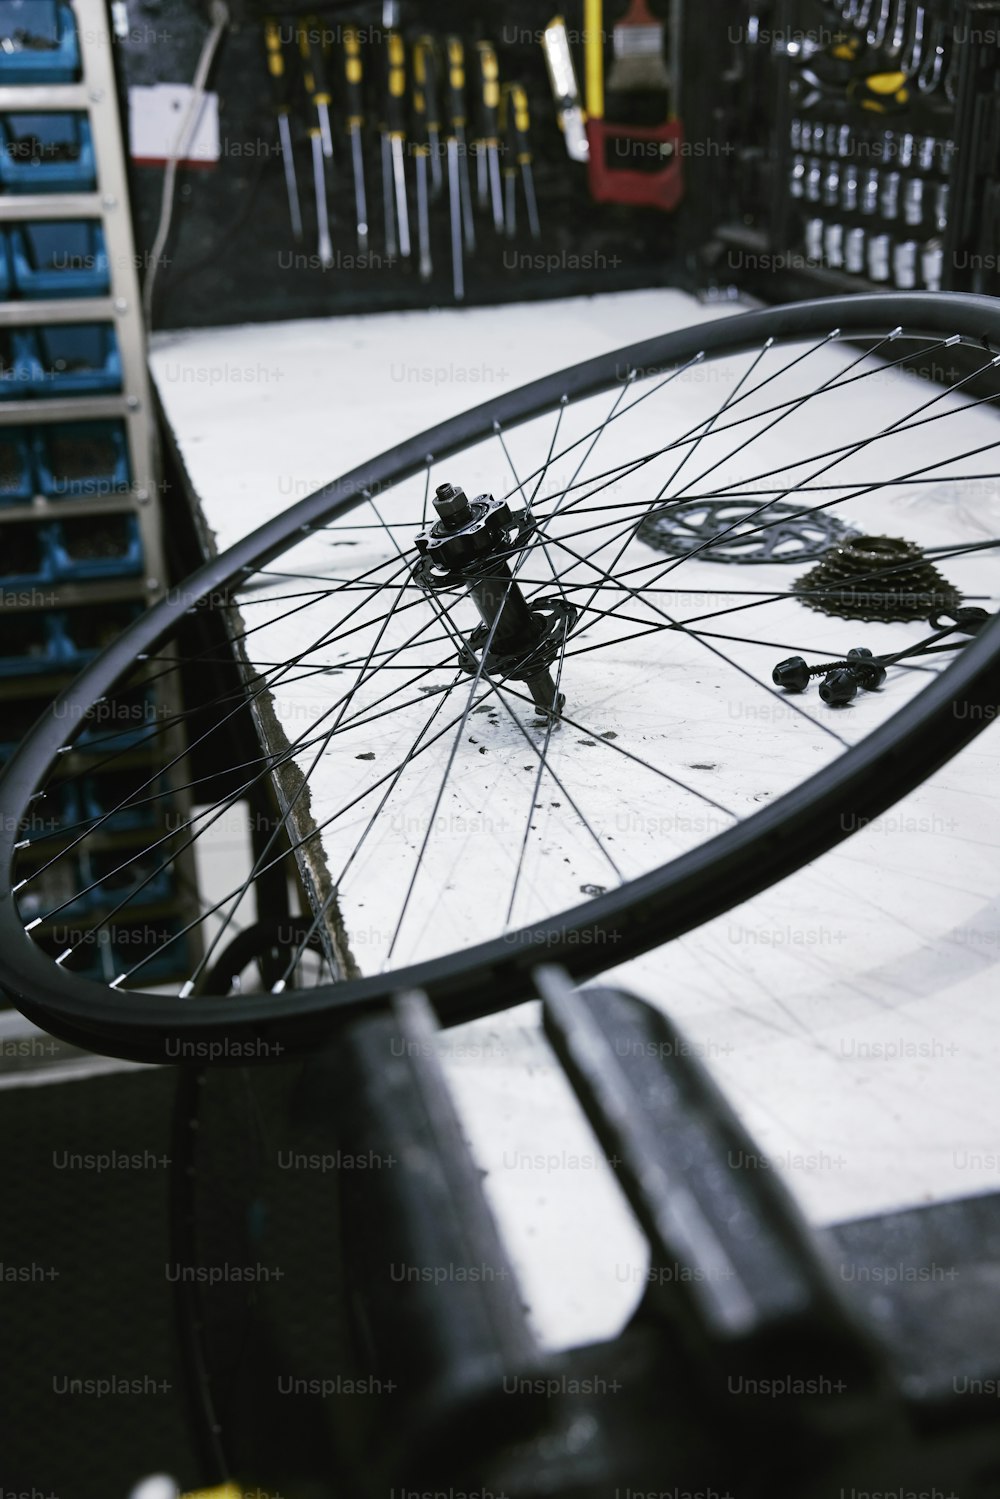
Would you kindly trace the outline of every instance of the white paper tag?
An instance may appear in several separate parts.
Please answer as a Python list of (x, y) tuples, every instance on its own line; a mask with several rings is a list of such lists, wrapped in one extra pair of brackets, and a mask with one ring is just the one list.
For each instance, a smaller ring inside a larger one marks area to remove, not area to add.
[(131, 157), (136, 163), (163, 165), (179, 147), (187, 143), (180, 161), (185, 166), (205, 166), (217, 162), (221, 154), (218, 97), (214, 92), (206, 93), (194, 119), (190, 114), (193, 90), (188, 85), (160, 83), (153, 86), (135, 86), (129, 88), (129, 136)]

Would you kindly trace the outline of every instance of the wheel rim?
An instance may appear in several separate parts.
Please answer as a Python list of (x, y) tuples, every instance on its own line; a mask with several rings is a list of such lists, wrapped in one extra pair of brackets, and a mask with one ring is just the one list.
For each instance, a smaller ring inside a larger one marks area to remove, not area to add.
[[(923, 690), (815, 776), (798, 783), (771, 806), (595, 898), (537, 916), (466, 952), (449, 952), (381, 974), (267, 996), (187, 1003), (162, 996), (132, 997), (59, 968), (26, 934), (14, 900), (0, 899), (0, 931), (8, 957), (3, 980), (20, 1006), (69, 1038), (128, 1055), (162, 1057), (169, 1037), (225, 1038), (218, 1060), (244, 1060), (256, 1037), (271, 1045), (307, 1044), (339, 1017), (400, 987), (415, 985), (428, 989), (445, 1019), (456, 1020), (527, 997), (534, 963), (555, 956), (580, 978), (690, 928), (779, 878), (845, 836), (844, 811), (866, 817), (884, 809), (988, 722), (994, 695), (989, 678), (999, 640), (993, 623)], [(511, 494), (527, 500), (530, 478), (505, 446), (512, 430), (540, 406), (559, 412), (560, 396), (585, 396), (617, 381), (625, 417), (667, 366), (668, 384), (701, 353), (752, 351), (740, 369), (758, 370), (752, 353), (771, 339), (818, 336), (817, 350), (835, 326), (855, 339), (868, 333), (882, 352), (882, 364), (854, 350), (843, 360), (854, 376), (872, 377), (895, 353), (887, 341), (892, 328), (913, 322), (936, 348), (958, 328), (971, 341), (971, 330), (1000, 340), (1000, 318), (993, 303), (977, 298), (876, 297), (847, 299), (756, 313), (659, 339), (568, 371), (449, 422), (321, 491), (204, 568), (93, 664), (31, 736), (4, 776), (3, 855), (8, 868), (30, 796), (66, 738), (66, 719), (106, 692), (130, 657), (162, 640), (199, 598), (216, 594), (227, 581), (288, 551), (288, 537), (335, 524), (362, 505), (381, 518), (408, 476), (419, 475), (429, 489), (428, 451), (435, 453), (434, 479), (444, 478), (439, 457), (500, 433), (500, 447), (516, 477)], [(727, 417), (707, 434), (724, 440), (742, 392), (763, 388), (742, 382), (714, 403)], [(590, 734), (594, 727), (570, 703), (562, 727)], [(938, 398), (935, 387), (924, 386), (908, 405), (921, 411)], [(699, 473), (712, 461), (702, 436), (681, 451), (699, 451)], [(785, 435), (789, 427), (774, 385), (764, 381)], [(622, 379), (621, 365), (645, 370), (641, 384)], [(557, 569), (559, 583), (582, 589), (580, 577)], [(634, 500), (622, 510), (628, 525), (640, 516)], [(572, 631), (566, 630), (562, 666), (569, 668)], [(607, 761), (630, 753), (611, 742)], [(867, 627), (839, 622), (843, 637)], [(670, 569), (678, 560), (659, 557), (656, 568)], [(942, 568), (958, 566), (953, 545)], [(813, 453), (812, 470), (830, 460)], [(754, 470), (767, 484), (767, 463)], [(584, 512), (593, 531), (595, 505)], [(458, 733), (468, 727), (471, 701)]]

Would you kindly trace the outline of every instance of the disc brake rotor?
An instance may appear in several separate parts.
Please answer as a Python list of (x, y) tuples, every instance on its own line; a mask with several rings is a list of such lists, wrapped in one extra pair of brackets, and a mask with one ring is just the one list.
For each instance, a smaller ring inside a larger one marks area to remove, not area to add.
[(675, 503), (648, 516), (638, 528), (637, 537), (668, 556), (685, 557), (696, 552), (700, 561), (751, 564), (782, 562), (800, 562), (818, 559), (852, 534), (851, 527), (830, 512), (817, 510), (803, 515), (804, 505), (778, 501), (762, 506), (757, 499), (737, 500), (721, 499)]

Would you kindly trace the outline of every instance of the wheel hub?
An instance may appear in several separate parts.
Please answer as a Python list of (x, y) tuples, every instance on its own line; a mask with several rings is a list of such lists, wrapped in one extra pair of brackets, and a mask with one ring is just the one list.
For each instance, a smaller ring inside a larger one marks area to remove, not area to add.
[(464, 584), (483, 621), (464, 640), (459, 652), (459, 665), (467, 672), (523, 681), (541, 716), (557, 718), (566, 698), (557, 691), (549, 669), (558, 655), (560, 644), (575, 622), (577, 611), (564, 600), (540, 599), (529, 605), (508, 562), (536, 529), (527, 513), (513, 514), (506, 502), (484, 493), (471, 501), (460, 487), (445, 483), (437, 487), (433, 503), (439, 519), (414, 539), (421, 559), (414, 571), (419, 582), (428, 590)]

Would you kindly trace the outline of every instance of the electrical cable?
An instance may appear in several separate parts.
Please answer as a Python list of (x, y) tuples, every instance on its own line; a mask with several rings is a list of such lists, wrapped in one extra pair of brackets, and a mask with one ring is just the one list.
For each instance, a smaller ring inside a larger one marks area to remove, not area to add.
[(200, 116), (205, 97), (205, 87), (212, 64), (229, 20), (229, 10), (223, 0), (211, 0), (210, 11), (212, 26), (204, 41), (192, 82), (188, 106), (176, 136), (165, 168), (161, 198), (160, 215), (157, 231), (150, 254), (149, 270), (144, 284), (142, 300), (144, 321), (147, 331), (151, 331), (153, 303), (157, 272), (170, 234), (175, 198), (177, 168), (190, 143), (190, 136)]

